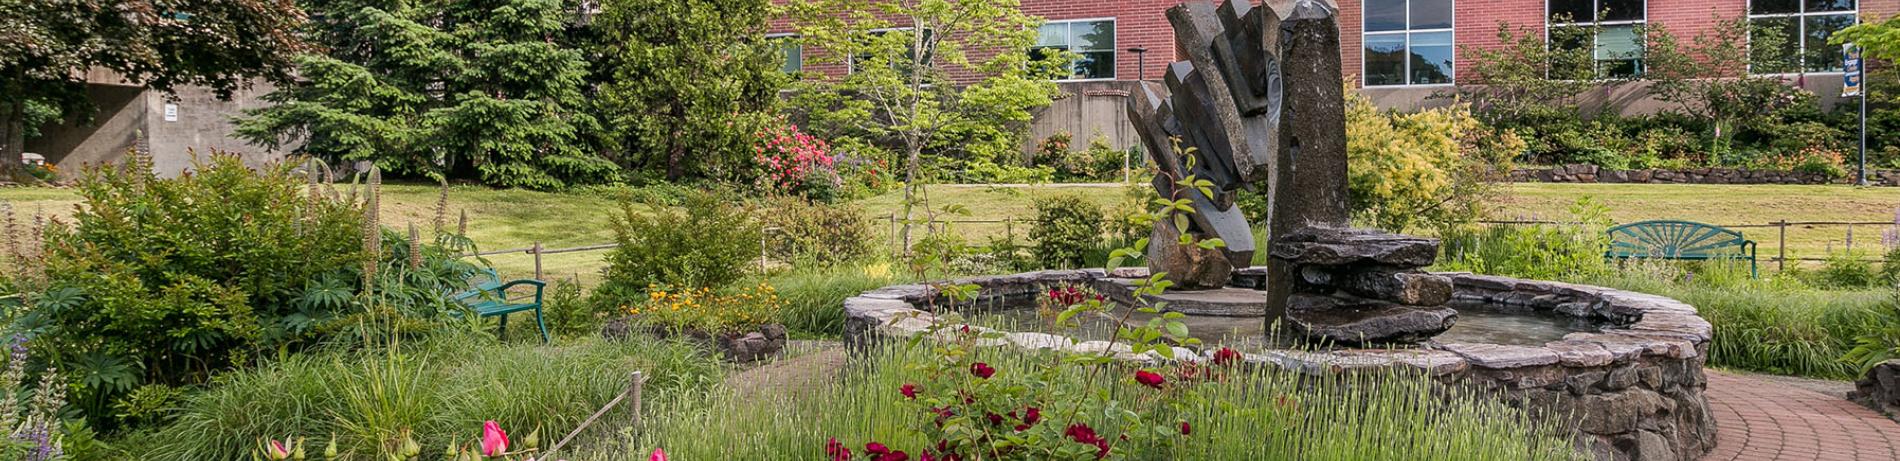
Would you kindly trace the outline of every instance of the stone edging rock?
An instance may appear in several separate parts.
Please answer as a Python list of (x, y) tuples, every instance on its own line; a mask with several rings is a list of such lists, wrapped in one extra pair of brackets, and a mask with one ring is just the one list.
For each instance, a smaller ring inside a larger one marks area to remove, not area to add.
[[(1666, 183), (1689, 184), (1848, 184), (1855, 180), (1852, 172), (1845, 178), (1832, 180), (1821, 174), (1786, 171), (1754, 170), (1737, 168), (1701, 168), (1674, 170), (1660, 169), (1612, 170), (1588, 164), (1570, 164), (1544, 168), (1522, 168), (1513, 170), (1507, 175), (1510, 182), (1591, 183)], [(1900, 170), (1877, 169), (1868, 171), (1869, 184), (1876, 186), (1900, 186)]]
[[(1411, 369), (1423, 372), (1442, 383), (1486, 391), (1516, 405), (1567, 416), (1577, 424), (1579, 445), (1598, 459), (1662, 459), (1695, 460), (1713, 448), (1715, 427), (1704, 394), (1707, 381), (1702, 371), (1713, 329), (1691, 306), (1669, 298), (1594, 286), (1466, 274), (1443, 274), (1453, 277), (1457, 299), (1599, 319), (1612, 326), (1598, 332), (1579, 332), (1541, 346), (1445, 343), (1413, 349), (1275, 350), (1244, 354), (1246, 363), (1290, 369), (1309, 374)], [(907, 338), (927, 331), (935, 318), (933, 306), (946, 305), (930, 285), (910, 284), (879, 288), (845, 300), (846, 344), (858, 351), (885, 338)], [(946, 281), (953, 284), (975, 284), (983, 288), (979, 305), (1037, 295), (1050, 288), (1070, 284), (1110, 283), (1101, 270), (1046, 271)], [(1075, 342), (1061, 335), (1032, 332), (1006, 332), (1001, 339), (987, 340), (988, 345), (1098, 353), (1111, 347), (1107, 341)], [(1115, 344), (1117, 356), (1125, 360), (1160, 361), (1158, 354), (1132, 355), (1125, 345)], [(1184, 348), (1176, 348), (1177, 357), (1206, 358)]]

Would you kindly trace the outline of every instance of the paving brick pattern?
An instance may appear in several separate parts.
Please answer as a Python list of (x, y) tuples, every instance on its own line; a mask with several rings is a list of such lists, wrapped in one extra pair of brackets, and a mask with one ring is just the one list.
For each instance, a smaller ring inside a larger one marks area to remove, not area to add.
[(1866, 408), (1839, 397), (1778, 383), (1707, 370), (1708, 387), (1706, 392), (1718, 430), (1716, 447), (1703, 461), (1784, 460), (1900, 460), (1900, 424)]

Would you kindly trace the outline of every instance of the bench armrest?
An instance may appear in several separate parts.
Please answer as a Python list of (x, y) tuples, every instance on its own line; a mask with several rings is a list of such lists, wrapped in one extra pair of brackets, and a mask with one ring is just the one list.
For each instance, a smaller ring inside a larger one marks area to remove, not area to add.
[(537, 306), (543, 302), (543, 292), (547, 284), (543, 281), (530, 279), (519, 279), (504, 283), (495, 290), (505, 297), (508, 290), (513, 287), (525, 285), (534, 287), (534, 302)]

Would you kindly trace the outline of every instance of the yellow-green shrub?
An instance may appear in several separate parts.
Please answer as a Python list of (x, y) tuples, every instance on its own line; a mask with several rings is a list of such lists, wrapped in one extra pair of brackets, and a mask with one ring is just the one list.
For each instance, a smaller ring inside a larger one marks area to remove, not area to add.
[(1471, 221), (1482, 213), (1483, 200), (1492, 190), (1486, 180), (1493, 174), (1507, 170), (1510, 157), (1524, 148), (1524, 142), (1513, 134), (1490, 129), (1474, 117), (1465, 103), (1411, 113), (1382, 112), (1362, 95), (1350, 94), (1346, 104), (1350, 194), (1353, 208), (1373, 224), (1392, 231), (1403, 231), (1420, 225), (1441, 228)]

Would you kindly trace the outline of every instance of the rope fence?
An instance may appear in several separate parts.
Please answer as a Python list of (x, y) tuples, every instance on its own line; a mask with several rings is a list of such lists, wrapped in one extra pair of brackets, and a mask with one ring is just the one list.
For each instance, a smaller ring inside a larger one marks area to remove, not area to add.
[[(1731, 229), (1774, 229), (1777, 235), (1774, 256), (1762, 260), (1777, 263), (1777, 270), (1785, 270), (1787, 261), (1806, 262), (1823, 262), (1840, 258), (1810, 257), (1789, 257), (1787, 232), (1790, 227), (1800, 228), (1845, 227), (1844, 251), (1852, 255), (1856, 246), (1855, 227), (1875, 229), (1875, 245), (1879, 245), (1880, 230), (1900, 227), (1890, 221), (1797, 221), (1779, 220), (1765, 223), (1710, 224)], [(564, 248), (546, 248), (538, 241), (531, 246), (478, 252), (466, 256), (490, 256), (523, 254), (533, 256), (534, 278), (544, 279), (543, 256), (573, 253), (610, 250), (619, 246), (613, 242)], [(1004, 219), (955, 219), (937, 220), (928, 224), (939, 232), (952, 225), (973, 224), (1002, 225), (1004, 238), (1016, 239), (1017, 224), (1030, 223), (1027, 219), (1008, 218)], [(899, 227), (903, 220), (892, 214), (871, 219), (888, 223), (887, 239), (889, 248), (898, 249), (902, 245)], [(1493, 225), (1584, 225), (1588, 223), (1572, 221), (1535, 220), (1478, 220), (1478, 224)], [(760, 266), (763, 270), (771, 257), (768, 253), (770, 236), (783, 230), (769, 226), (761, 236)], [(1872, 262), (1882, 261), (1878, 258), (1849, 258)], [(1829, 240), (1827, 252), (1833, 254), (1833, 241)]]

